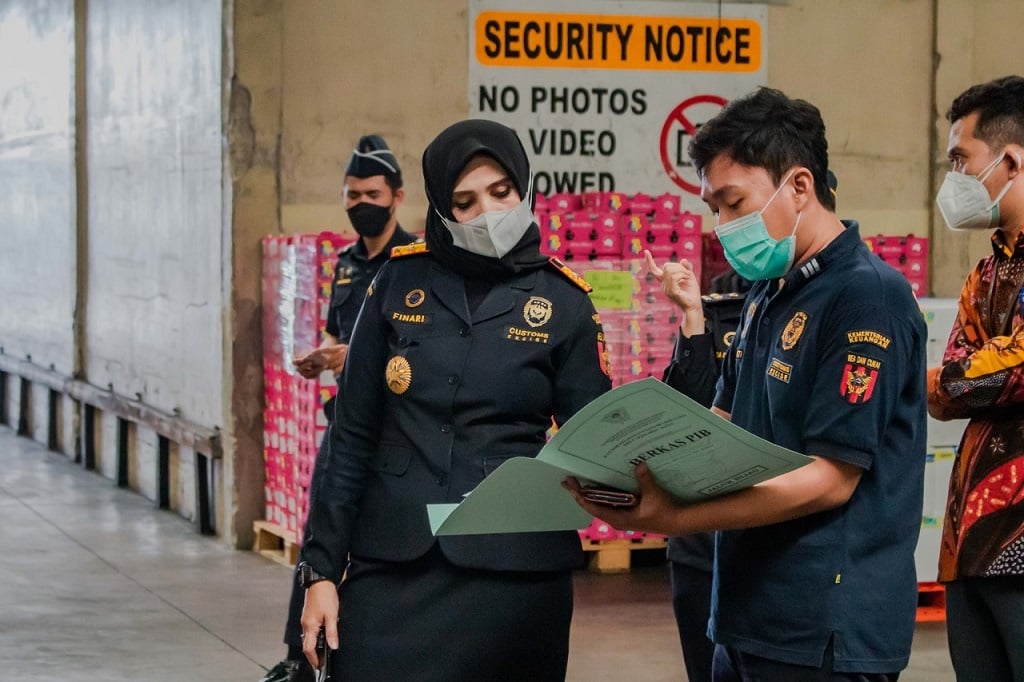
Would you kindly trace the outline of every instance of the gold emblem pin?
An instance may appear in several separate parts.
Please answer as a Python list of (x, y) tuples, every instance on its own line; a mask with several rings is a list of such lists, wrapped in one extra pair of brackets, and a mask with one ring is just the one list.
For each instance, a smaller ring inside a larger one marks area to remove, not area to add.
[(782, 349), (788, 351), (795, 347), (805, 327), (808, 318), (806, 313), (800, 311), (795, 314), (788, 323), (781, 336), (782, 345)]
[(532, 327), (539, 327), (550, 321), (552, 314), (552, 304), (548, 299), (534, 296), (529, 299), (524, 307), (523, 313), (525, 321)]
[(404, 357), (398, 356), (394, 356), (388, 362), (386, 368), (386, 381), (389, 389), (397, 395), (401, 395), (408, 390), (411, 384), (412, 372), (410, 364)]
[(425, 292), (421, 289), (414, 289), (407, 293), (405, 297), (405, 303), (407, 307), (412, 308), (420, 306), (425, 300)]

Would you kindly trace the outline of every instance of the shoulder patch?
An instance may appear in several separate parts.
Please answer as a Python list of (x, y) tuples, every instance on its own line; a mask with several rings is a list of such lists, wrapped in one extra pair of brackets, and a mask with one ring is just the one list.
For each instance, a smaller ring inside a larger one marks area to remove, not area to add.
[(566, 264), (556, 257), (549, 257), (548, 263), (573, 283), (585, 292), (590, 293), (593, 289), (591, 285), (580, 275), (574, 271)]
[(392, 247), (390, 256), (392, 259), (404, 257), (417, 254), (428, 253), (428, 249), (425, 242), (418, 241), (409, 244)]
[(703, 295), (701, 297), (704, 304), (715, 303), (723, 301), (743, 301), (746, 297), (746, 293), (732, 293), (715, 293)]

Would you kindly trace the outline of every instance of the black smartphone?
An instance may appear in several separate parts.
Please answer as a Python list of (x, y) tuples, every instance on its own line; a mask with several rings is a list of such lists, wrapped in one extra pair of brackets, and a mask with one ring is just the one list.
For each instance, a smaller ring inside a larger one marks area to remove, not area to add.
[(315, 673), (315, 682), (328, 682), (331, 678), (329, 667), (329, 652), (326, 642), (325, 630), (322, 626), (317, 634), (316, 651), (319, 665)]
[(611, 507), (620, 508), (628, 508), (636, 506), (639, 502), (639, 495), (625, 490), (603, 486), (584, 486), (582, 489), (582, 495), (586, 500)]

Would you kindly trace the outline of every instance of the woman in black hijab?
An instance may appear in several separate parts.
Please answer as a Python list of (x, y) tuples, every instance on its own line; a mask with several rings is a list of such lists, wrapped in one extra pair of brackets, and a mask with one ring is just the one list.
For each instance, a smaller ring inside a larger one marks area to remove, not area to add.
[(584, 282), (561, 264), (539, 254), (539, 230), (533, 218), (529, 163), (514, 131), (491, 121), (469, 120), (448, 127), (427, 147), (422, 161), (429, 206), (425, 243), (396, 248), (370, 287), (354, 331), (343, 376), (327, 468), (308, 520), (300, 572), (307, 587), (303, 624), (305, 650), (315, 658), (312, 641), (324, 623), (331, 648), (334, 680), (563, 680), (565, 675), (572, 604), (571, 569), (583, 562), (580, 541), (575, 531), (434, 537), (429, 528), (426, 504), (457, 502), (509, 457), (537, 455), (553, 420), (559, 424), (610, 387), (602, 330)]

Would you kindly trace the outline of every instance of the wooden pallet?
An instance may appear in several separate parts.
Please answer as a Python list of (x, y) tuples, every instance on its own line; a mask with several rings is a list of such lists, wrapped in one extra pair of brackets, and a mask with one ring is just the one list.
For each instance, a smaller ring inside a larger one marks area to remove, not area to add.
[(253, 551), (276, 562), (289, 566), (294, 566), (298, 560), (300, 546), (296, 543), (295, 533), (271, 522), (263, 521), (255, 521)]
[(667, 544), (667, 538), (663, 537), (621, 538), (605, 540), (597, 540), (581, 539), (584, 551), (593, 553), (588, 564), (589, 570), (596, 573), (625, 573), (630, 571), (631, 563), (631, 552), (639, 550), (658, 549), (664, 549)]
[(944, 586), (940, 583), (930, 582), (918, 583), (918, 603), (916, 617), (916, 622), (927, 622), (942, 621), (946, 619)]

